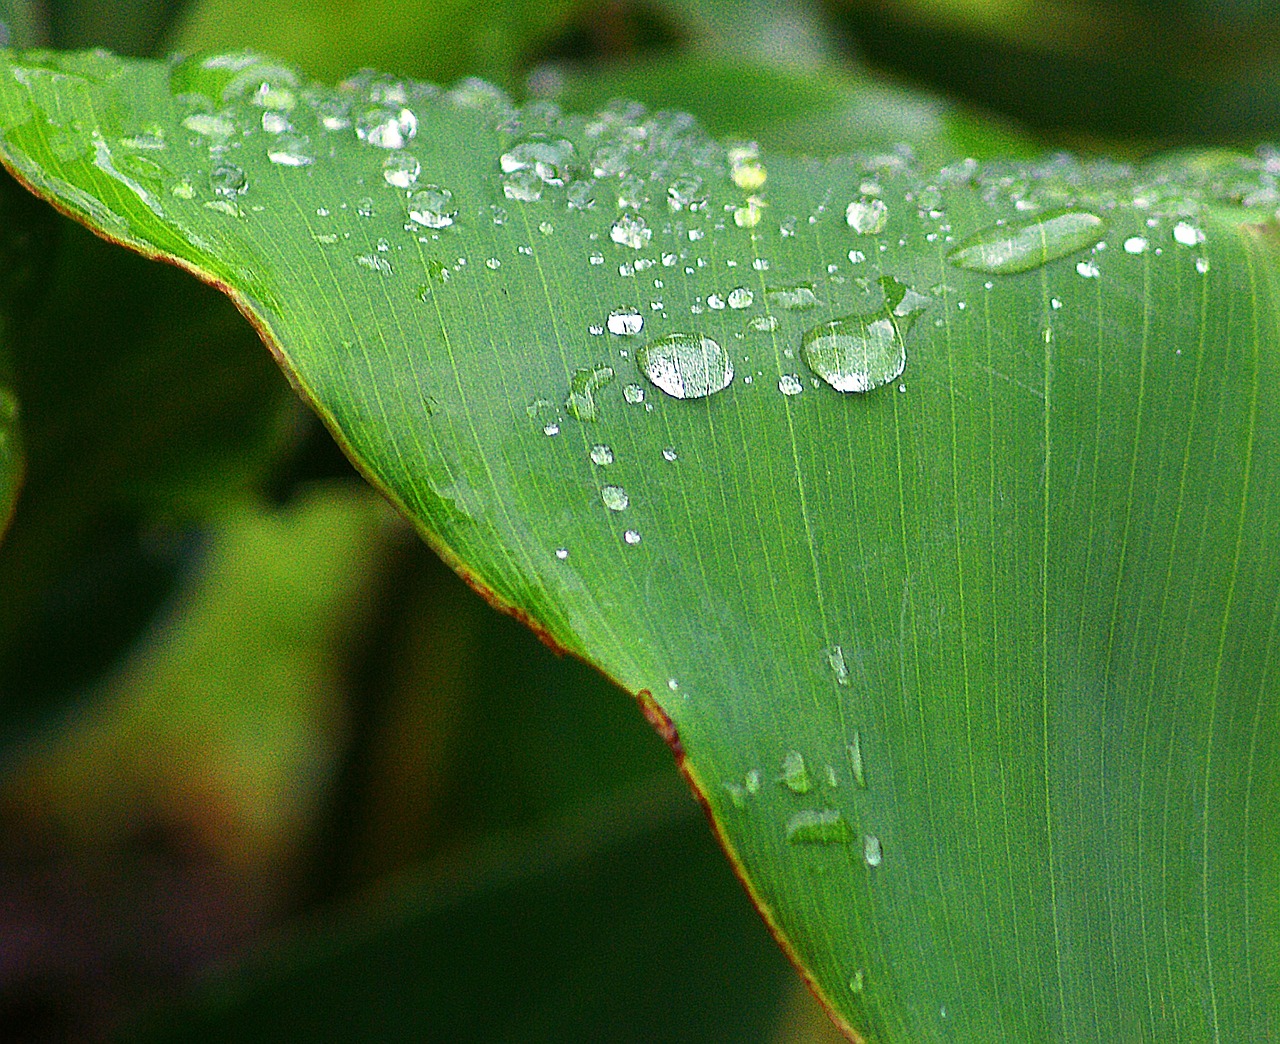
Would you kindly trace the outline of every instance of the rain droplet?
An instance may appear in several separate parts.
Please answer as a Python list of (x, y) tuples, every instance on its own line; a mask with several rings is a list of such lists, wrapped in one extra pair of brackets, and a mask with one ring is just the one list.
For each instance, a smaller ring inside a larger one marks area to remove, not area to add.
[(866, 785), (864, 764), (862, 752), (860, 730), (854, 729), (852, 735), (852, 740), (848, 746), (848, 753), (851, 764), (854, 781), (858, 787), (865, 789)]
[(629, 496), (623, 487), (611, 485), (607, 485), (601, 488), (601, 498), (605, 506), (611, 511), (620, 512), (626, 509), (629, 505)]
[(421, 170), (421, 165), (417, 158), (410, 153), (397, 151), (386, 157), (383, 163), (383, 178), (391, 186), (404, 189), (408, 189), (416, 182)]
[(852, 838), (853, 832), (840, 811), (836, 809), (806, 809), (794, 813), (786, 822), (786, 840), (792, 844), (847, 844)]
[(611, 334), (621, 336), (631, 336), (637, 334), (642, 330), (644, 321), (643, 316), (635, 310), (629, 309), (611, 312), (607, 319), (606, 325)]
[(610, 237), (613, 242), (637, 250), (641, 249), (652, 239), (652, 231), (647, 225), (642, 217), (628, 213), (621, 216), (612, 226), (610, 230)]
[(1096, 278), (1100, 276), (1100, 271), (1095, 263), (1091, 260), (1085, 260), (1077, 263), (1076, 268), (1077, 273), (1082, 277), (1087, 278)]
[(437, 185), (427, 185), (409, 195), (408, 200), (408, 215), (411, 221), (428, 228), (443, 228), (453, 225), (457, 211), (449, 208), (453, 198), (450, 191)]
[(641, 540), (640, 534), (635, 530), (628, 529), (624, 533), (624, 541), (629, 545), (633, 546), (639, 544)]
[(356, 120), (356, 134), (359, 139), (377, 147), (388, 149), (400, 149), (416, 135), (418, 123), (416, 117), (411, 110), (404, 108), (395, 109), (377, 108), (363, 112)]
[(678, 400), (706, 397), (722, 390), (732, 382), (734, 371), (730, 358), (717, 342), (703, 335), (680, 332), (657, 339), (640, 348), (636, 354), (636, 361), (643, 374), (657, 387)]
[[(878, 312), (850, 316), (825, 323), (808, 331), (802, 339), (802, 354), (810, 369), (832, 387), (841, 392), (866, 392), (892, 381), (902, 373), (906, 364), (905, 338), (919, 313), (925, 306), (919, 303), (907, 304), (907, 288), (890, 277), (883, 277), (880, 281), (886, 296), (885, 304)], [(911, 309), (904, 314), (904, 306)]]
[(723, 297), (717, 293), (713, 293), (708, 295), (706, 302), (708, 307), (714, 310), (722, 310), (726, 307), (726, 303)]
[(1195, 267), (1198, 273), (1202, 274), (1207, 274), (1210, 269), (1210, 264), (1209, 259), (1202, 257), (1196, 259), (1195, 263)]
[(864, 235), (874, 235), (882, 232), (888, 222), (889, 212), (887, 205), (880, 199), (863, 199), (850, 202), (846, 209), (846, 222), (856, 233)]
[(1142, 254), (1148, 248), (1148, 240), (1141, 236), (1133, 236), (1124, 240), (1123, 245), (1124, 252), (1134, 255)]
[(576, 167), (576, 152), (572, 143), (565, 139), (530, 139), (516, 144), (500, 156), (499, 163), (503, 174), (512, 174), (529, 170), (535, 178), (547, 185), (561, 186), (573, 178)]
[(663, 448), (662, 453), (663, 459), (669, 462), (674, 462), (679, 458), (675, 448), (670, 446)]
[(727, 302), (730, 308), (737, 309), (741, 309), (749, 307), (754, 302), (754, 295), (752, 291), (743, 287), (738, 287), (728, 293)]
[(504, 195), (507, 199), (528, 203), (540, 201), (543, 190), (543, 183), (532, 170), (526, 170), (522, 169), (515, 172), (504, 179), (503, 184)]
[(803, 284), (794, 286), (771, 288), (766, 291), (766, 299), (771, 305), (790, 310), (806, 310), (817, 306), (819, 302), (811, 285)]
[(786, 396), (792, 396), (800, 394), (803, 390), (803, 385), (797, 376), (792, 374), (785, 374), (780, 377), (778, 384), (779, 391)]
[(1015, 274), (1031, 270), (1049, 262), (1095, 245), (1106, 232), (1106, 221), (1092, 213), (1080, 211), (1060, 211), (1045, 214), (1032, 219), (989, 227), (969, 236), (948, 253), (947, 260), (956, 267), (973, 271), (996, 274)]
[(828, 664), (838, 685), (846, 686), (850, 684), (850, 675), (846, 664), (843, 650), (841, 646), (837, 644), (831, 646), (825, 651)]
[(557, 548), (555, 551), (555, 557), (560, 560), (567, 560), (569, 553), (567, 548)]
[(209, 174), (210, 182), (214, 192), (220, 196), (231, 197), (247, 192), (248, 184), (247, 176), (241, 168), (233, 164), (219, 163), (214, 166)]
[(1195, 246), (1205, 242), (1205, 233), (1200, 229), (1186, 221), (1180, 221), (1173, 227), (1173, 237), (1178, 244), (1185, 246)]
[(797, 751), (789, 751), (782, 760), (782, 771), (780, 782), (795, 793), (802, 794), (809, 792), (812, 786), (809, 774), (802, 754)]
[(290, 167), (298, 167), (308, 165), (314, 162), (314, 157), (310, 151), (308, 139), (304, 136), (286, 134), (281, 136), (272, 143), (267, 152), (268, 158), (273, 164)]
[(594, 421), (598, 419), (599, 409), (595, 399), (595, 394), (614, 380), (614, 371), (610, 366), (600, 365), (576, 370), (570, 381), (570, 390), (565, 402), (565, 409), (579, 421)]
[(671, 210), (677, 212), (692, 205), (698, 201), (702, 185), (702, 178), (696, 175), (681, 177), (674, 179), (667, 190), (668, 204)]
[(614, 456), (613, 452), (609, 446), (604, 444), (594, 444), (590, 450), (590, 458), (595, 465), (604, 466), (608, 466), (614, 463)]
[(753, 317), (749, 322), (747, 326), (751, 329), (760, 332), (771, 332), (777, 329), (780, 323), (777, 317), (772, 315), (761, 315)]
[(625, 386), (623, 392), (625, 401), (630, 404), (641, 404), (644, 400), (644, 390), (640, 385), (632, 383)]
[(883, 857), (882, 845), (878, 837), (868, 833), (864, 837), (863, 852), (865, 861), (868, 867), (875, 868), (881, 865)]

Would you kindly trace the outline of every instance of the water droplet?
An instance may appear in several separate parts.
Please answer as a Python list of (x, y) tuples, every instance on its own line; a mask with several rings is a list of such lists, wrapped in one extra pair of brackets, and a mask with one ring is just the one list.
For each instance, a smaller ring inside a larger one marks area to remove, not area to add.
[(1085, 260), (1077, 263), (1076, 268), (1077, 273), (1082, 277), (1087, 278), (1098, 278), (1100, 275), (1100, 271), (1095, 263), (1091, 260)]
[(708, 307), (714, 310), (722, 310), (726, 307), (726, 303), (723, 297), (715, 292), (707, 296), (706, 302)]
[(610, 366), (599, 365), (594, 367), (575, 370), (570, 382), (570, 390), (565, 402), (565, 409), (579, 421), (594, 421), (598, 419), (598, 406), (595, 400), (595, 394), (614, 380), (614, 371)]
[(567, 559), (569, 555), (568, 549), (563, 547), (555, 549), (555, 557), (562, 561)]
[(270, 145), (267, 152), (268, 159), (274, 164), (289, 167), (298, 167), (312, 164), (315, 158), (310, 150), (309, 141), (305, 136), (286, 134), (281, 136)]
[(226, 197), (233, 197), (248, 191), (248, 181), (247, 176), (241, 168), (233, 164), (219, 163), (214, 166), (209, 175), (212, 188), (216, 194)]
[(610, 230), (610, 238), (615, 243), (638, 250), (643, 248), (652, 238), (652, 231), (647, 225), (642, 217), (628, 213), (621, 216), (612, 226)]
[[(733, 213), (734, 222), (738, 227), (750, 229), (756, 227), (763, 218), (763, 210), (767, 205), (764, 201), (754, 196), (750, 196), (745, 205), (735, 209)], [(694, 230), (690, 230), (690, 238), (693, 238)]]
[(380, 107), (364, 111), (358, 116), (355, 126), (357, 137), (371, 145), (386, 149), (400, 149), (417, 134), (417, 119), (412, 111), (406, 108), (390, 108)]
[(887, 205), (880, 199), (861, 199), (849, 203), (846, 209), (846, 223), (859, 234), (874, 235), (882, 232), (888, 222), (889, 212)]
[(608, 509), (615, 512), (621, 512), (629, 506), (629, 496), (623, 487), (611, 485), (607, 485), (601, 488), (601, 499)]
[(785, 374), (780, 377), (778, 384), (779, 390), (783, 395), (792, 396), (800, 394), (803, 390), (803, 385), (797, 376), (792, 374)]
[(281, 134), (292, 130), (292, 126), (288, 118), (278, 111), (272, 110), (267, 110), (262, 115), (261, 123), (263, 131), (269, 134)]
[(1195, 267), (1198, 273), (1202, 274), (1207, 274), (1210, 269), (1210, 264), (1209, 259), (1202, 257), (1196, 259), (1195, 263)]
[(862, 993), (865, 987), (865, 977), (862, 969), (857, 969), (849, 981), (849, 988), (852, 993), (857, 994)]
[(639, 384), (629, 384), (624, 387), (623, 392), (625, 401), (630, 404), (641, 404), (644, 400), (644, 390)]
[(633, 546), (639, 544), (641, 540), (641, 535), (635, 530), (628, 529), (624, 533), (624, 541), (629, 545)]
[(825, 650), (827, 662), (838, 685), (846, 686), (850, 684), (850, 675), (846, 664), (843, 650), (841, 646), (836, 644)]
[(743, 287), (738, 287), (728, 293), (727, 302), (730, 308), (737, 309), (742, 309), (750, 306), (754, 301), (754, 295), (752, 291)]
[(544, 184), (560, 187), (572, 179), (576, 170), (576, 152), (572, 143), (565, 139), (547, 139), (539, 138), (522, 141), (514, 145), (500, 156), (499, 163), (504, 175), (527, 171)]
[(224, 117), (205, 113), (194, 113), (184, 118), (182, 122), (183, 126), (202, 136), (217, 140), (227, 140), (235, 133), (234, 123)]
[(861, 788), (866, 789), (865, 771), (862, 751), (860, 731), (855, 729), (852, 734), (852, 739), (848, 746), (848, 753), (851, 764), (853, 777), (856, 785)]
[(458, 211), (449, 208), (453, 198), (450, 191), (437, 185), (427, 185), (409, 195), (408, 200), (408, 215), (411, 221), (428, 228), (443, 228), (453, 225)]
[(677, 450), (673, 447), (667, 446), (662, 451), (663, 459), (669, 462), (675, 462), (678, 458)]
[(246, 98), (252, 103), (266, 108), (288, 110), (296, 104), (292, 90), (298, 83), (296, 73), (269, 58), (246, 51), (191, 56), (174, 65), (170, 71), (170, 85), (174, 94), (201, 94), (215, 102), (230, 102)]
[(760, 315), (754, 317), (749, 321), (748, 326), (751, 329), (760, 332), (771, 332), (775, 330), (779, 327), (780, 323), (776, 316), (768, 315)]
[(374, 209), (373, 200), (369, 197), (361, 197), (356, 204), (356, 211), (359, 216), (368, 218), (374, 216)]
[(677, 212), (689, 207), (698, 202), (703, 183), (701, 177), (693, 175), (686, 177), (679, 177), (672, 181), (667, 191), (668, 205), (672, 211)]
[(973, 271), (996, 274), (1015, 274), (1031, 270), (1049, 262), (1095, 245), (1106, 232), (1106, 223), (1101, 217), (1085, 211), (1060, 211), (1044, 214), (1032, 219), (991, 226), (966, 238), (948, 253), (947, 260), (957, 267)]
[(592, 194), (594, 186), (591, 181), (574, 181), (566, 191), (566, 202), (569, 209), (574, 210), (585, 210), (593, 207), (595, 202)]
[(386, 157), (382, 165), (384, 180), (391, 186), (404, 189), (408, 189), (416, 182), (421, 170), (420, 162), (412, 153), (397, 151)]
[(554, 422), (549, 422), (543, 426), (543, 434), (550, 437), (559, 435), (560, 431), (560, 427), (558, 423)]
[(543, 190), (543, 183), (532, 170), (518, 170), (504, 179), (503, 184), (504, 195), (507, 199), (528, 203), (540, 201)]
[(806, 809), (794, 813), (786, 823), (786, 840), (792, 844), (847, 844), (852, 838), (853, 832), (840, 811), (836, 809)]
[(780, 782), (795, 793), (802, 794), (809, 792), (812, 786), (809, 774), (802, 754), (797, 751), (789, 751), (782, 760), (782, 771)]
[(590, 458), (595, 465), (604, 466), (608, 466), (614, 463), (614, 456), (613, 452), (609, 446), (605, 444), (594, 444), (590, 450)]
[(491, 270), (496, 270), (501, 267), (501, 261), (497, 258), (490, 258), (485, 261), (485, 266)]
[[(874, 313), (850, 316), (825, 323), (808, 331), (802, 339), (802, 354), (810, 369), (832, 387), (841, 392), (866, 392), (892, 381), (902, 373), (906, 364), (905, 338), (924, 304), (907, 302), (907, 288), (890, 277), (882, 277), (880, 283), (885, 292), (885, 305)], [(903, 314), (904, 305), (911, 310)]]
[(1124, 240), (1123, 245), (1124, 252), (1134, 255), (1142, 254), (1148, 248), (1148, 240), (1141, 236), (1133, 236)]
[(671, 334), (648, 343), (636, 352), (636, 361), (643, 374), (657, 387), (678, 400), (706, 397), (722, 390), (732, 382), (734, 372), (730, 358), (717, 342), (703, 335), (682, 332)]
[(606, 325), (611, 334), (622, 336), (631, 336), (637, 334), (642, 330), (644, 321), (643, 316), (638, 312), (632, 309), (611, 312), (607, 319)]
[(769, 288), (766, 292), (766, 299), (771, 305), (789, 310), (806, 310), (817, 306), (819, 302), (811, 285), (806, 284), (792, 286)]
[(1205, 242), (1205, 233), (1200, 229), (1186, 221), (1181, 221), (1174, 225), (1173, 237), (1178, 244), (1185, 246), (1195, 246)]
[(881, 843), (877, 835), (867, 834), (864, 838), (863, 849), (864, 859), (868, 867), (875, 868), (881, 865), (883, 858), (883, 852)]
[(190, 200), (194, 198), (195, 194), (195, 188), (189, 180), (183, 179), (173, 185), (171, 192), (173, 196), (181, 199)]
[(538, 225), (539, 230), (543, 235), (548, 236), (552, 235), (554, 232), (554, 227), (550, 222), (544, 221)]

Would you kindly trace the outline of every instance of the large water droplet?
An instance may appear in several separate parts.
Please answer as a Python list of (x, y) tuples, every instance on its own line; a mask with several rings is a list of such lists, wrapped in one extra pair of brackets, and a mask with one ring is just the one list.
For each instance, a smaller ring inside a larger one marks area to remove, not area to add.
[(682, 332), (668, 335), (641, 347), (636, 354), (636, 361), (642, 373), (657, 387), (676, 399), (689, 399), (709, 396), (727, 387), (733, 379), (734, 371), (730, 358), (717, 342), (703, 335)]
[(780, 782), (795, 793), (802, 794), (809, 792), (812, 786), (811, 781), (803, 755), (797, 751), (790, 751), (783, 758)]
[(606, 325), (611, 334), (622, 336), (631, 336), (639, 333), (643, 327), (644, 320), (642, 315), (633, 309), (614, 311), (607, 318)]
[(957, 267), (978, 272), (998, 274), (1015, 274), (1031, 270), (1049, 262), (1095, 245), (1105, 235), (1107, 224), (1101, 217), (1085, 211), (1059, 211), (1044, 214), (1032, 219), (988, 227), (966, 238), (948, 253), (947, 260)]
[(583, 421), (594, 421), (598, 418), (599, 408), (595, 398), (596, 393), (611, 382), (615, 377), (614, 371), (610, 366), (599, 365), (588, 369), (577, 369), (570, 380), (570, 390), (565, 402), (565, 409), (577, 419)]
[(400, 149), (417, 134), (417, 119), (413, 112), (407, 108), (390, 108), (380, 107), (364, 111), (358, 116), (355, 127), (358, 138), (374, 146), (387, 149)]
[(1173, 237), (1177, 243), (1183, 246), (1195, 246), (1205, 241), (1205, 233), (1194, 225), (1186, 221), (1181, 221), (1175, 224), (1173, 231)]
[(637, 215), (628, 213), (621, 216), (612, 226), (610, 230), (610, 238), (615, 243), (638, 250), (643, 248), (652, 238), (652, 231), (647, 225), (643, 218)]
[(737, 309), (741, 309), (749, 307), (754, 302), (754, 295), (752, 291), (743, 287), (737, 287), (730, 292), (727, 297), (727, 302), (730, 308)]
[(601, 488), (601, 498), (604, 504), (610, 511), (621, 512), (629, 506), (629, 496), (623, 487), (612, 485), (607, 485)]
[(573, 144), (565, 139), (530, 139), (514, 145), (500, 156), (499, 163), (503, 174), (512, 174), (522, 171), (531, 171), (536, 178), (547, 185), (560, 186), (573, 178), (576, 168), (576, 153)]
[(450, 208), (453, 197), (449, 190), (436, 185), (427, 185), (408, 196), (408, 216), (414, 222), (427, 228), (443, 228), (453, 224), (457, 211)]
[(614, 455), (611, 447), (605, 444), (594, 444), (590, 450), (590, 458), (592, 462), (599, 466), (608, 466), (614, 463)]
[(840, 811), (836, 809), (809, 809), (796, 812), (786, 822), (786, 840), (793, 844), (846, 844), (853, 838), (852, 830)]
[(421, 164), (412, 153), (397, 151), (386, 157), (383, 163), (383, 176), (385, 181), (394, 187), (408, 189), (416, 182), (421, 170)]
[(850, 202), (846, 209), (846, 223), (859, 234), (872, 235), (880, 233), (887, 225), (889, 214), (888, 206), (880, 199), (863, 199)]
[(882, 277), (880, 283), (885, 292), (885, 303), (879, 311), (830, 321), (808, 331), (802, 339), (802, 354), (810, 369), (832, 387), (841, 392), (866, 392), (892, 381), (902, 373), (906, 364), (905, 337), (928, 299), (916, 294), (918, 301), (908, 298), (909, 289), (890, 277)]
[(529, 203), (540, 201), (543, 190), (543, 183), (531, 169), (519, 169), (503, 179), (503, 189), (506, 199)]

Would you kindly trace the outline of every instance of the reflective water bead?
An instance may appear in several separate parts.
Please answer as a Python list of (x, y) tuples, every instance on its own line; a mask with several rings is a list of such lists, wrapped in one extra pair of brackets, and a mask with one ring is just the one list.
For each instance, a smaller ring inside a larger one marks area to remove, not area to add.
[(616, 244), (638, 250), (643, 248), (652, 238), (652, 232), (642, 217), (628, 213), (621, 216), (612, 226), (610, 230), (610, 238)]
[(608, 466), (614, 463), (614, 455), (612, 450), (607, 444), (594, 444), (590, 450), (590, 458), (595, 465), (604, 466)]
[(809, 792), (813, 787), (803, 755), (797, 751), (790, 751), (785, 754), (782, 760), (782, 767), (779, 779), (782, 784), (795, 793), (802, 794)]
[(403, 189), (408, 189), (416, 182), (421, 170), (420, 162), (412, 153), (397, 151), (386, 157), (382, 164), (384, 180), (391, 186)]
[(863, 852), (865, 861), (868, 867), (875, 868), (882, 864), (883, 856), (882, 844), (876, 835), (868, 834), (864, 836)]
[(643, 316), (633, 309), (613, 311), (607, 318), (606, 325), (611, 334), (621, 336), (631, 336), (637, 334), (642, 330), (644, 322)]
[(663, 459), (669, 462), (675, 462), (678, 458), (677, 450), (673, 447), (667, 446), (662, 451)]
[(1060, 258), (1097, 244), (1106, 232), (1107, 224), (1100, 216), (1084, 211), (1058, 211), (1044, 214), (1032, 219), (990, 226), (966, 238), (947, 254), (947, 260), (957, 267), (973, 271), (996, 274), (1014, 274), (1028, 271)]
[(450, 207), (453, 197), (450, 191), (437, 185), (427, 185), (408, 196), (408, 215), (411, 221), (428, 228), (443, 228), (453, 225), (458, 212)]
[(729, 292), (727, 298), (727, 302), (730, 308), (737, 309), (742, 309), (750, 306), (754, 300), (754, 295), (752, 291), (743, 287), (738, 287)]
[(629, 529), (624, 532), (624, 541), (629, 545), (635, 546), (641, 542), (641, 536), (637, 530)]
[(560, 187), (572, 178), (576, 168), (576, 152), (572, 143), (565, 139), (531, 139), (515, 144), (499, 157), (501, 171), (506, 175), (529, 170), (541, 183)]
[(628, 493), (623, 487), (612, 485), (602, 486), (600, 493), (603, 503), (610, 511), (619, 512), (626, 510), (630, 503)]
[(846, 223), (859, 234), (870, 235), (881, 233), (887, 224), (889, 216), (888, 206), (880, 199), (861, 199), (849, 203), (846, 209)]
[(310, 152), (309, 141), (305, 136), (286, 134), (276, 139), (267, 150), (268, 159), (274, 164), (281, 166), (296, 167), (308, 165), (314, 162), (315, 156)]
[(797, 376), (793, 374), (785, 374), (780, 377), (778, 384), (779, 390), (783, 395), (792, 396), (800, 394), (803, 390), (803, 385)]
[(1195, 246), (1205, 242), (1205, 233), (1200, 229), (1186, 221), (1180, 221), (1174, 226), (1173, 237), (1178, 244), (1185, 246)]
[(235, 196), (247, 192), (248, 182), (247, 176), (241, 168), (233, 164), (225, 163), (219, 163), (214, 165), (210, 172), (209, 179), (214, 192), (221, 196)]
[(418, 123), (415, 114), (408, 108), (391, 109), (385, 108), (377, 108), (364, 111), (357, 119), (355, 125), (357, 137), (368, 144), (385, 149), (400, 149), (416, 135)]
[(1148, 240), (1141, 236), (1133, 236), (1124, 240), (1123, 245), (1124, 252), (1134, 255), (1142, 254), (1148, 248)]
[(732, 382), (734, 371), (730, 357), (715, 340), (700, 334), (680, 332), (671, 334), (644, 345), (636, 352), (636, 362), (644, 376), (661, 390), (678, 399), (703, 398), (726, 388)]

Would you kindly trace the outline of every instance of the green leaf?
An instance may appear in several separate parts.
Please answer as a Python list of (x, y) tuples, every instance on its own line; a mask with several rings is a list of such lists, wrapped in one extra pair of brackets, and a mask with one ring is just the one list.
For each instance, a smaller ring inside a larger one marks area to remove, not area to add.
[(761, 909), (842, 1022), (870, 1040), (1259, 1039), (1276, 1018), (1280, 984), (1275, 732), (1280, 416), (1269, 394), (1278, 366), (1274, 156), (1177, 158), (1139, 169), (1060, 157), (1037, 164), (916, 164), (904, 148), (821, 162), (723, 149), (681, 118), (615, 106), (595, 117), (569, 118), (542, 104), (519, 110), (474, 82), (450, 92), (365, 75), (338, 92), (296, 84), (286, 70), (225, 59), (173, 67), (159, 64), (39, 53), (8, 57), (0, 70), (0, 154), (20, 178), (107, 237), (180, 264), (228, 291), (368, 475), (416, 520), (429, 541), (491, 599), (638, 694), (675, 749)]

